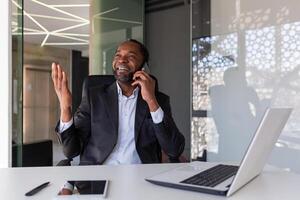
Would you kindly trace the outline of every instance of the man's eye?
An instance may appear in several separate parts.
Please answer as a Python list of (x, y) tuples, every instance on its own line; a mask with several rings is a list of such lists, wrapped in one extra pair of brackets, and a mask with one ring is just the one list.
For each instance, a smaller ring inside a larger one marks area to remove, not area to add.
[(132, 56), (128, 56), (128, 58), (133, 60), (134, 58), (135, 60), (135, 56), (131, 55)]

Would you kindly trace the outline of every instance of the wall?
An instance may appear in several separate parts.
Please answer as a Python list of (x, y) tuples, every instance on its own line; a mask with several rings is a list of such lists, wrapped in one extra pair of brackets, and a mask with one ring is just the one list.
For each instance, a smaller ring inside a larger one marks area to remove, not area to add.
[(152, 74), (158, 79), (159, 85), (159, 89), (170, 96), (170, 100), (174, 119), (180, 131), (184, 134), (186, 141), (184, 154), (188, 159), (190, 156), (190, 123), (191, 125), (190, 116), (190, 36), (189, 5), (186, 5), (150, 13), (147, 13), (145, 17), (146, 38), (145, 43), (149, 50), (150, 58), (149, 67)]

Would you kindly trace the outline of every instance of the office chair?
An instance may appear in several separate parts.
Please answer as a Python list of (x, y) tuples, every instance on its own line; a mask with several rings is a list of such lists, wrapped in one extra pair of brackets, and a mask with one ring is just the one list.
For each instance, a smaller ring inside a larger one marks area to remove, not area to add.
[(12, 147), (12, 167), (18, 167), (17, 159), (18, 157), (18, 148), (19, 150), (21, 146), (22, 148), (22, 164), (21, 162), (22, 167), (28, 167), (49, 166), (53, 166), (53, 151), (52, 140), (40, 140), (42, 141), (37, 141), (28, 143), (20, 144), (13, 144)]
[[(89, 88), (101, 85), (109, 85), (116, 81), (114, 75), (89, 75), (85, 80), (83, 84), (83, 88), (82, 93), (85, 93)], [(72, 159), (77, 155), (73, 155), (72, 152), (75, 152), (71, 149), (74, 147), (70, 146), (67, 146), (69, 147), (63, 147), (63, 152), (67, 159), (63, 160), (62, 160), (56, 165), (59, 166), (70, 166)], [(180, 162), (180, 159), (178, 158), (169, 158), (169, 162), (173, 163)], [(152, 75), (149, 75), (156, 81), (155, 87), (155, 91), (158, 91), (158, 82), (156, 78)], [(162, 151), (163, 158), (165, 158), (167, 157), (165, 153), (163, 152)], [(167, 159), (162, 159), (162, 162), (167, 162)], [(76, 145), (80, 145), (79, 143)]]

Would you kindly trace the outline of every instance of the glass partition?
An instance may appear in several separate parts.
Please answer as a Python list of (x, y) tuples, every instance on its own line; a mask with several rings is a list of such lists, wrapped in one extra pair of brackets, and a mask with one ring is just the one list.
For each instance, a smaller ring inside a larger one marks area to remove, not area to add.
[(91, 21), (90, 28), (90, 74), (112, 74), (112, 68), (111, 64), (114, 53), (118, 44), (126, 39), (133, 38), (143, 42), (144, 16), (144, 1), (136, 0), (117, 0), (113, 1), (109, 0), (92, 0), (90, 8), (90, 17)]
[(58, 0), (48, 1), (12, 0), (13, 67), (12, 71), (13, 77), (12, 81), (13, 91), (13, 126), (12, 166), (44, 166), (55, 165), (64, 158), (63, 151), (55, 132), (55, 127), (60, 115), (59, 104), (53, 86), (51, 76), (51, 62), (59, 62), (68, 76), (69, 84), (72, 94), (81, 97), (81, 94), (77, 88), (72, 88), (73, 83), (79, 83), (79, 78), (83, 80), (88, 70), (88, 66), (90, 62), (89, 74), (107, 74), (112, 73), (111, 66), (112, 60), (117, 44), (129, 38), (134, 38), (143, 42), (144, 6), (144, 1), (130, 0), (119, 0), (115, 1), (107, 0), (76, 0), (63, 2)]
[[(197, 20), (193, 14), (193, 26), (199, 27), (193, 31), (193, 77), (192, 81), (193, 87), (193, 111), (206, 110), (206, 115), (200, 117), (194, 116), (193, 121), (192, 140), (192, 155), (195, 159), (204, 149), (208, 151), (208, 161), (228, 161), (239, 162), (244, 154), (247, 147), (267, 107), (293, 107), (293, 112), (278, 141), (269, 160), (269, 164), (289, 170), (300, 172), (300, 162), (296, 159), (300, 154), (300, 136), (298, 119), (300, 114), (299, 94), (300, 76), (299, 67), (300, 45), (299, 41), (300, 33), (300, 16), (297, 10), (297, 2), (292, 0), (284, 1), (262, 1), (238, 0), (220, 1), (210, 0), (205, 3), (210, 12), (208, 21)], [(209, 25), (209, 34), (203, 34), (196, 31)], [(195, 12), (200, 11), (199, 0), (192, 5)]]

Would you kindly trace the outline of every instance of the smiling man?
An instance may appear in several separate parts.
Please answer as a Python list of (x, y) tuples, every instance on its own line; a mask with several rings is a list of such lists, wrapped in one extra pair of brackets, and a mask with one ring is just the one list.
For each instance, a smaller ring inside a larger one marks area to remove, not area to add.
[(184, 138), (177, 128), (172, 117), (168, 96), (158, 91), (155, 91), (155, 80), (148, 74), (143, 69), (144, 64), (148, 62), (148, 52), (145, 46), (136, 40), (129, 40), (120, 44), (117, 49), (113, 61), (113, 69), (116, 82), (108, 86), (102, 86), (90, 88), (87, 93), (83, 95), (81, 104), (73, 117), (71, 113), (72, 98), (68, 86), (67, 76), (59, 64), (52, 63), (52, 77), (56, 93), (60, 102), (61, 114), (61, 118), (57, 130), (60, 134), (63, 145), (73, 147), (72, 155), (80, 155), (80, 165), (87, 165), (110, 164), (112, 165), (123, 164), (157, 163), (161, 162), (161, 154), (162, 150), (171, 158), (177, 158), (183, 152), (184, 146)]

